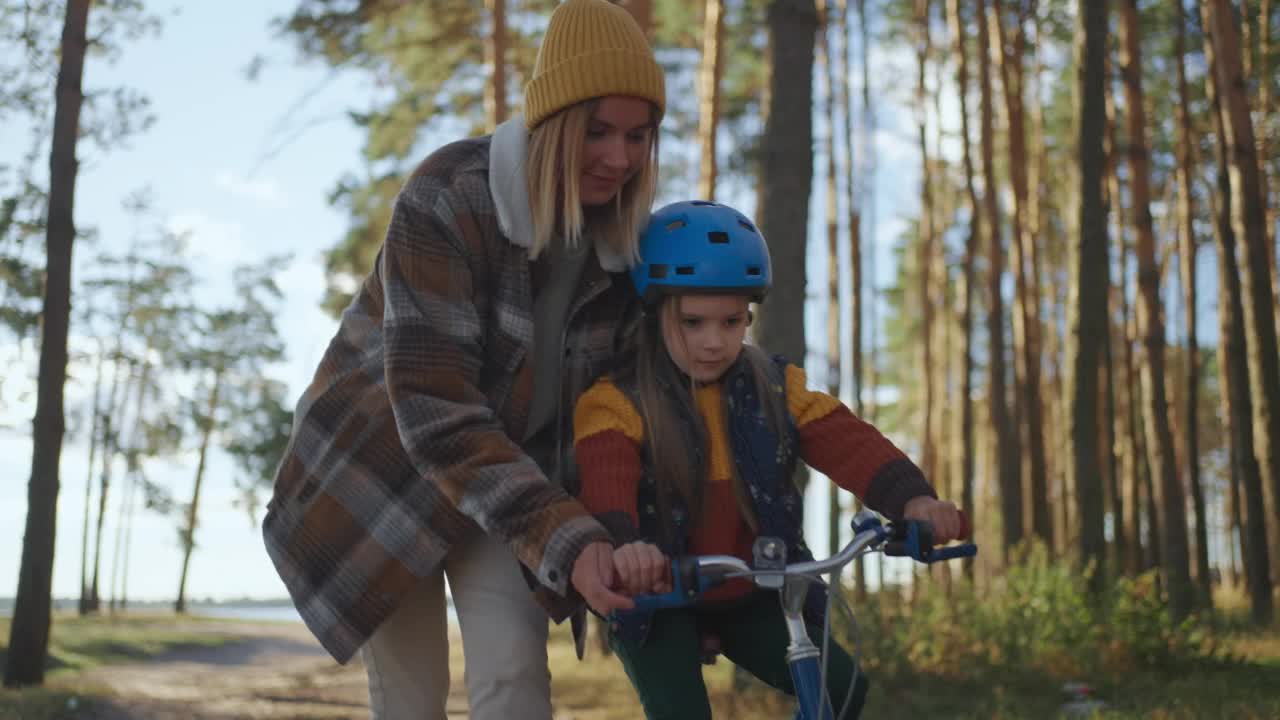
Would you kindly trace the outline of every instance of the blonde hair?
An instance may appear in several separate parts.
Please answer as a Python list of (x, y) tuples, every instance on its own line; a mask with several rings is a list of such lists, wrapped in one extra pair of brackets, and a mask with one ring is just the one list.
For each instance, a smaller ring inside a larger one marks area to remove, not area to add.
[(651, 123), (650, 148), (640, 169), (622, 188), (609, 205), (585, 213), (579, 195), (582, 148), (591, 118), (600, 99), (595, 98), (568, 107), (550, 116), (531, 131), (528, 148), (527, 179), (533, 227), (530, 257), (536, 259), (558, 232), (568, 248), (575, 248), (589, 229), (601, 243), (631, 262), (638, 260), (639, 237), (648, 220), (656, 191), (658, 171), (658, 108), (651, 105)]

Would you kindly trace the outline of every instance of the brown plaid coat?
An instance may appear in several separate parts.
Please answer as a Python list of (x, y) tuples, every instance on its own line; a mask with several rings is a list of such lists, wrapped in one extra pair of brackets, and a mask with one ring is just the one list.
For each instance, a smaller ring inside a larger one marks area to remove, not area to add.
[[(345, 664), (396, 607), (399, 599), (440, 564), (451, 546), (479, 529), (506, 541), (536, 583), (538, 598), (558, 622), (575, 607), (569, 583), (573, 560), (587, 543), (610, 536), (559, 483), (554, 483), (512, 438), (522, 438), (532, 393), (532, 291), (528, 249), (512, 242), (501, 230), (489, 181), (490, 137), (455, 142), (431, 154), (400, 192), (376, 267), (346, 311), (309, 387), (298, 402), (291, 441), (280, 466), (263, 528), (267, 549), (305, 623), (334, 658)], [(570, 468), (572, 402), (613, 357), (624, 317), (634, 309), (634, 293), (625, 277), (604, 271), (593, 252), (571, 305), (564, 340), (561, 463)]]

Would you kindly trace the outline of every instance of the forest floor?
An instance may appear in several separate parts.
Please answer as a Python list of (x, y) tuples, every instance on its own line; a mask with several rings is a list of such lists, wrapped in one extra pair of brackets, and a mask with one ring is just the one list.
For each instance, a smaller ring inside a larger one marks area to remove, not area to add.
[[(0, 691), (0, 719), (49, 720), (196, 719), (369, 718), (365, 672), (358, 659), (340, 667), (323, 651), (300, 623), (215, 620), (156, 614), (123, 618), (56, 616), (52, 631), (50, 668), (44, 688)], [(1120, 677), (1080, 678), (1106, 706), (1097, 718), (1280, 718), (1280, 631), (1240, 631), (1224, 634), (1222, 659), (1177, 671), (1142, 670)], [(1074, 713), (1059, 681), (1031, 679), (1014, 673), (961, 684), (922, 673), (908, 677), (873, 677), (873, 689), (864, 717), (901, 716), (1037, 718), (1087, 715)], [(643, 716), (618, 661), (594, 654), (584, 663), (577, 662), (566, 626), (553, 628), (550, 647), (556, 720), (621, 720)], [(707, 682), (717, 716), (745, 720), (791, 717), (788, 699), (766, 688), (733, 689), (732, 666), (723, 660), (707, 669)], [(450, 717), (466, 718), (466, 696), (459, 671), (448, 705)], [(453, 642), (453, 667), (462, 668), (461, 642)], [(0, 620), (0, 640), (8, 637), (8, 620)]]

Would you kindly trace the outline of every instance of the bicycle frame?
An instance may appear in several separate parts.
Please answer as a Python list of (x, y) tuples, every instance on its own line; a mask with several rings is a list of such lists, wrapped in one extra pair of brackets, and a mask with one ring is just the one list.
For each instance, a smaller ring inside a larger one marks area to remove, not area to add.
[(695, 603), (704, 591), (734, 577), (751, 577), (758, 587), (779, 590), (785, 624), (790, 639), (785, 656), (792, 678), (798, 706), (796, 720), (834, 720), (833, 708), (826, 695), (822, 674), (822, 652), (810, 638), (803, 617), (803, 609), (809, 588), (816, 577), (829, 572), (837, 572), (861, 555), (881, 548), (887, 555), (908, 557), (927, 563), (977, 555), (977, 545), (966, 544), (935, 548), (932, 543), (932, 529), (925, 523), (911, 521), (885, 526), (874, 512), (862, 509), (852, 519), (854, 537), (839, 553), (826, 559), (787, 564), (785, 545), (778, 538), (762, 537), (756, 540), (753, 565), (735, 556), (711, 555), (672, 559), (672, 591), (658, 595), (641, 595), (634, 598), (638, 612), (688, 606)]

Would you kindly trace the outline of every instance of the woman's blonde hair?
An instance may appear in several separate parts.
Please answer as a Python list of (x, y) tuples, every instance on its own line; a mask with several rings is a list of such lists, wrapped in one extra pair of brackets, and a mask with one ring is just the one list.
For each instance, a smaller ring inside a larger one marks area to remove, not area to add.
[(632, 262), (638, 259), (639, 236), (648, 220), (656, 190), (658, 171), (658, 108), (651, 105), (650, 147), (643, 166), (623, 187), (609, 205), (584, 212), (579, 193), (582, 148), (592, 116), (599, 102), (599, 97), (570, 106), (550, 116), (530, 132), (527, 178), (533, 225), (533, 236), (529, 257), (536, 258), (559, 232), (568, 248), (575, 248), (589, 228), (598, 241)]

